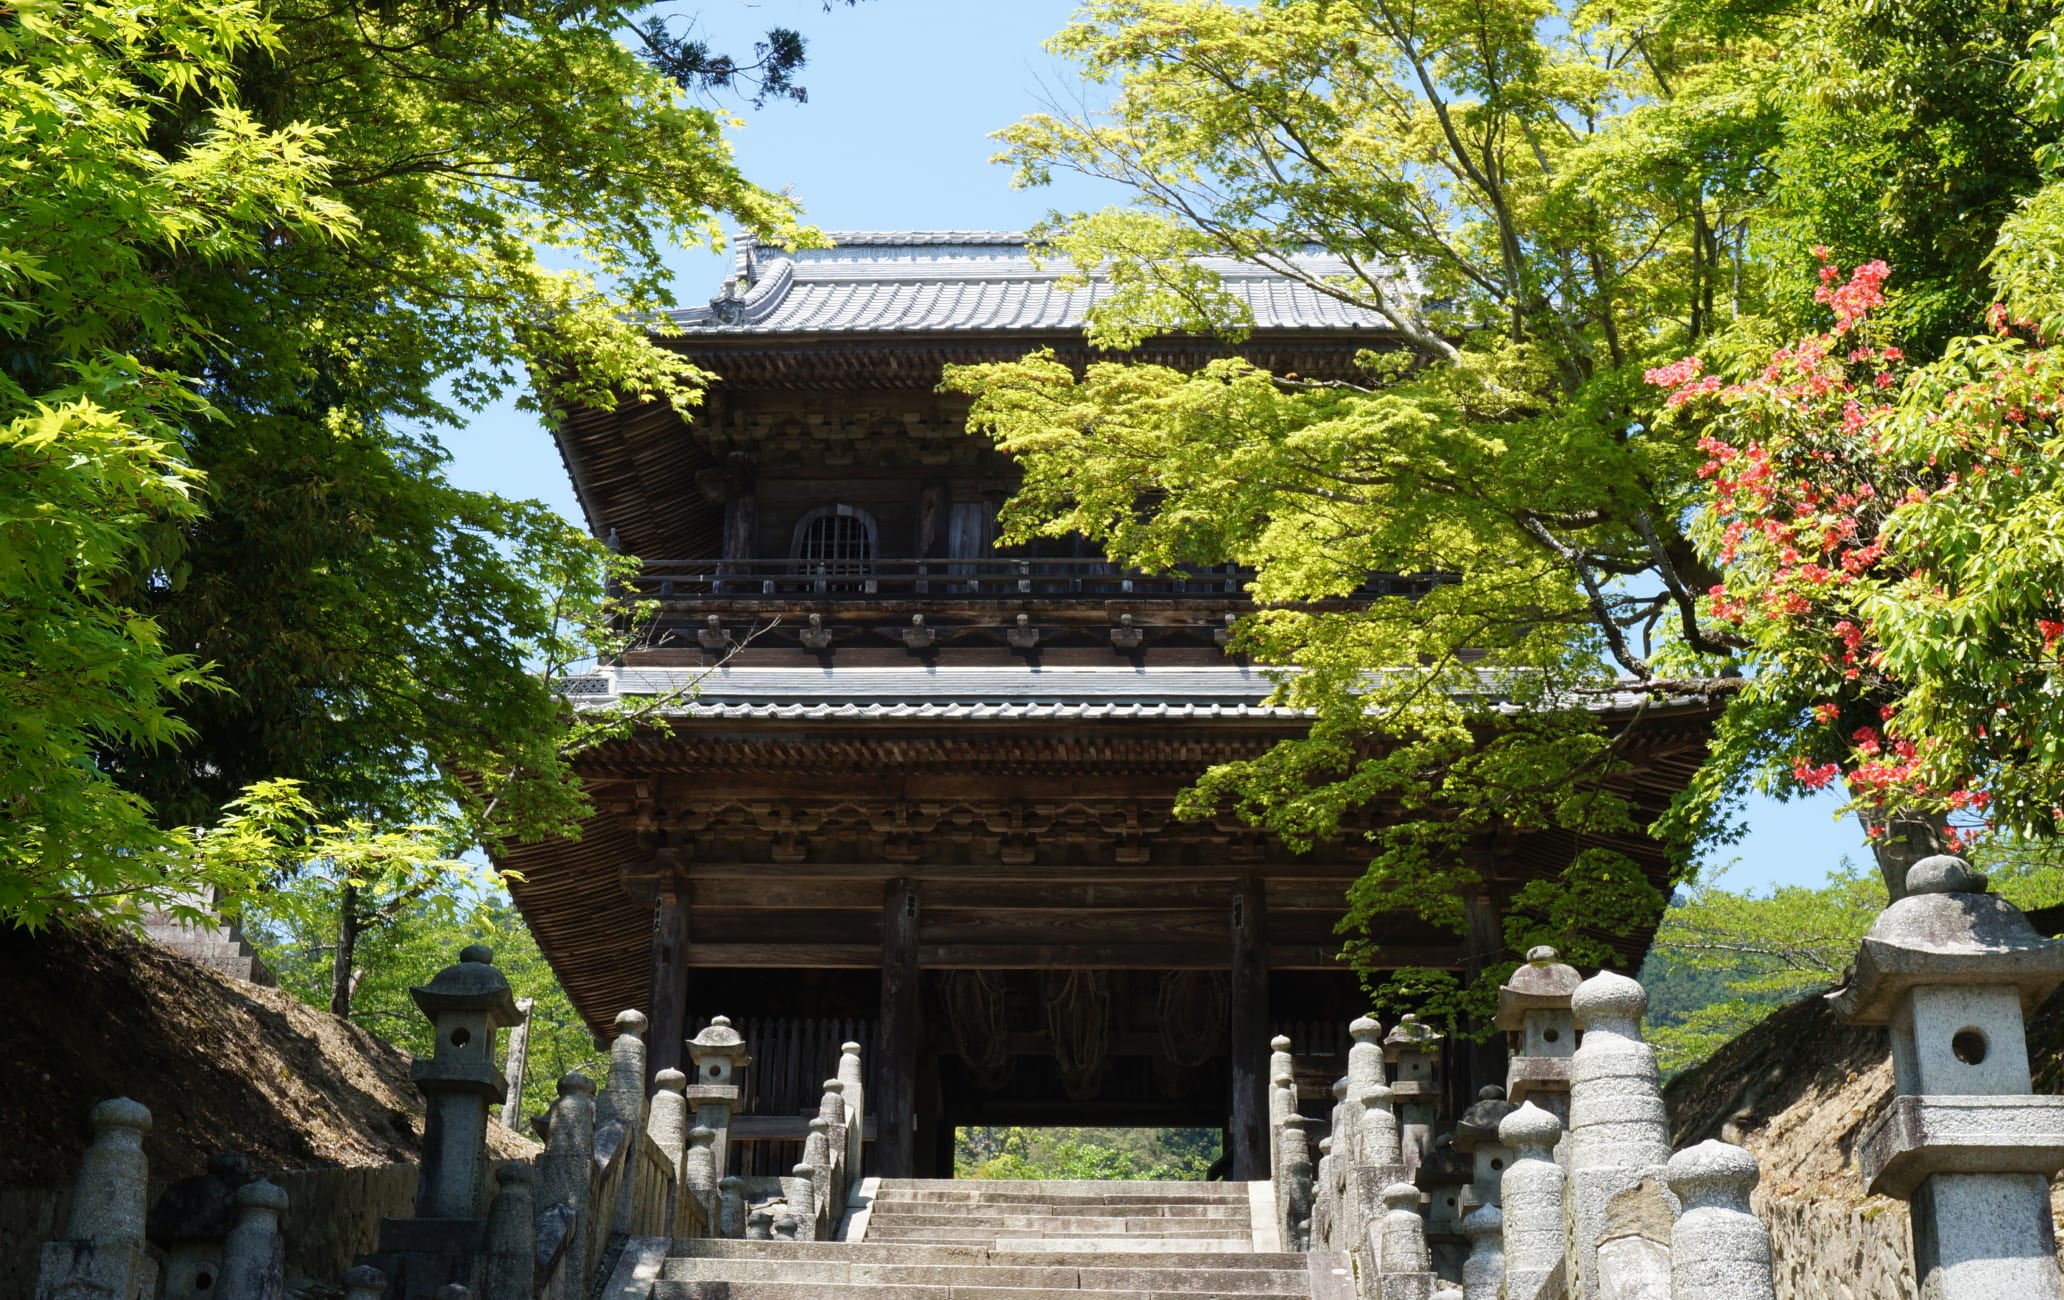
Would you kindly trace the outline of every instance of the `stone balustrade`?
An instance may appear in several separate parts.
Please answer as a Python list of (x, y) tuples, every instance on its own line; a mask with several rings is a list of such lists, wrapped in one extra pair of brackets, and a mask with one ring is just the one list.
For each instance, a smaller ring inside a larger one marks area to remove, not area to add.
[[(435, 1033), (435, 1054), (412, 1067), (428, 1113), (413, 1216), (381, 1220), (378, 1248), (345, 1273), (337, 1290), (351, 1300), (583, 1300), (596, 1293), (618, 1242), (707, 1236), (750, 1237), (757, 1223), (793, 1240), (823, 1240), (836, 1234), (859, 1181), (864, 1092), (858, 1043), (845, 1043), (810, 1128), (804, 1159), (782, 1183), (783, 1199), (758, 1209), (748, 1204), (745, 1181), (726, 1169), (728, 1127), (739, 1097), (736, 1076), (751, 1060), (742, 1038), (719, 1016), (688, 1045), (695, 1075), (662, 1069), (646, 1093), (647, 1018), (635, 1009), (618, 1015), (604, 1088), (577, 1073), (559, 1079), (555, 1101), (536, 1124), (545, 1148), (533, 1159), (490, 1164), (486, 1138), (491, 1106), (503, 1104), (510, 1088), (496, 1062), (496, 1032), (521, 1023), (521, 1012), (489, 950), (475, 945), (413, 996)], [(242, 1156), (212, 1158), (208, 1175), (174, 1183), (148, 1217), (149, 1167), (141, 1143), (151, 1114), (135, 1101), (114, 1099), (93, 1108), (94, 1139), (81, 1162), (61, 1238), (42, 1247), (35, 1300), (283, 1300), (282, 1188), (252, 1176)], [(146, 1241), (146, 1218), (169, 1234), (163, 1249)]]

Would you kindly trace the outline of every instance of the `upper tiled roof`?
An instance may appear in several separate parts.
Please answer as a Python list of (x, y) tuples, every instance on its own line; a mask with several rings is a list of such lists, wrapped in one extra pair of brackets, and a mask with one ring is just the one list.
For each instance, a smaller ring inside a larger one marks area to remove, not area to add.
[[(1058, 283), (1073, 268), (1052, 255), (1035, 264), (1022, 233), (945, 230), (941, 232), (828, 232), (834, 248), (789, 253), (741, 239), (736, 271), (708, 306), (672, 312), (673, 323), (696, 335), (753, 335), (957, 331), (1079, 331), (1088, 308), (1111, 293), (1108, 283), (1096, 279), (1072, 289)], [(1247, 305), (1257, 331), (1384, 331), (1390, 327), (1381, 316), (1274, 273), (1226, 259), (1208, 259), (1203, 263), (1222, 277), (1226, 289)], [(1321, 253), (1297, 259), (1317, 277), (1346, 274), (1346, 263)]]

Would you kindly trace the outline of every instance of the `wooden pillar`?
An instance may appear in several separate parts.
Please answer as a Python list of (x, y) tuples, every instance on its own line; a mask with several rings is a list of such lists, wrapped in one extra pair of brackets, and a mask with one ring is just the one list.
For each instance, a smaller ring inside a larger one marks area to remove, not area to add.
[[(1457, 1116), (1476, 1100), (1477, 1091), (1486, 1084), (1505, 1084), (1507, 1052), (1504, 1036), (1472, 1015), (1464, 1024), (1472, 1036), (1468, 1042), (1450, 1042), (1447, 1054), (1448, 1095), (1451, 1116)], [(1466, 985), (1471, 985), (1505, 954), (1502, 909), (1490, 883), (1488, 866), (1480, 869), (1480, 884), (1464, 898), (1467, 932), (1463, 976)]]
[(916, 955), (919, 914), (919, 893), (916, 883), (904, 877), (890, 880), (885, 889), (882, 919), (881, 998), (878, 1035), (879, 1067), (879, 1098), (870, 1092), (868, 1099), (877, 1119), (877, 1172), (881, 1177), (906, 1178), (915, 1176), (918, 1054), (923, 1035), (920, 975)]
[(686, 883), (670, 875), (659, 882), (655, 898), (648, 1000), (649, 1013), (647, 1083), (663, 1069), (681, 1069), (685, 1055), (688, 954), (688, 900)]
[(1268, 996), (1265, 896), (1264, 883), (1250, 876), (1237, 883), (1231, 901), (1230, 1047), (1231, 1067), (1231, 1179), (1238, 1181), (1263, 1181), (1272, 1177), (1268, 1165), (1269, 1140), (1267, 1131)]

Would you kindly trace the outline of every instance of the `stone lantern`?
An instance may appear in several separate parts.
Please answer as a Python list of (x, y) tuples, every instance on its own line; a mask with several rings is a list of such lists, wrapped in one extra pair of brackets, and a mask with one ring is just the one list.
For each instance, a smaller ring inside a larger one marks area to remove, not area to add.
[(1571, 1000), (1583, 978), (1575, 968), (1561, 962), (1554, 947), (1539, 946), (1529, 950), (1526, 963), (1517, 968), (1501, 988), (1495, 1025), (1507, 1033), (1511, 1051), (1505, 1095), (1515, 1106), (1530, 1100), (1568, 1123), (1571, 1060), (1578, 1038)]
[(711, 1153), (715, 1172), (719, 1178), (728, 1172), (728, 1147), (730, 1120), (740, 1099), (739, 1075), (753, 1062), (742, 1037), (732, 1027), (728, 1018), (719, 1014), (687, 1044), (693, 1069), (685, 1095), (695, 1110), (695, 1125), (712, 1131)]
[(1453, 1149), (1469, 1159), (1471, 1170), (1470, 1188), (1464, 1194), (1463, 1214), (1483, 1205), (1501, 1205), (1502, 1175), (1513, 1159), (1513, 1149), (1500, 1140), (1499, 1127), (1505, 1118), (1518, 1109), (1497, 1085), (1487, 1085), (1479, 1090), (1478, 1098), (1457, 1121), (1453, 1137)]
[(1389, 1086), (1398, 1119), (1403, 1161), (1410, 1177), (1431, 1151), (1439, 1097), (1439, 1067), (1442, 1036), (1431, 1026), (1419, 1021), (1416, 1015), (1405, 1014), (1384, 1040), (1384, 1057), (1392, 1081)]
[(489, 1106), (505, 1100), (508, 1084), (494, 1061), (495, 1032), (522, 1022), (506, 978), (494, 965), (490, 949), (474, 944), (462, 950), (459, 962), (440, 971), (428, 985), (410, 989), (416, 1005), (433, 1024), (434, 1052), (430, 1059), (414, 1061), (410, 1076), (425, 1097), (426, 1117), (415, 1215), (424, 1219), (470, 1219), (483, 1215), (487, 1197), (487, 1130)]
[(1474, 1174), (1471, 1160), (1456, 1149), (1449, 1135), (1443, 1134), (1436, 1141), (1433, 1150), (1417, 1169), (1413, 1182), (1426, 1197), (1426, 1238), (1435, 1262), (1435, 1271), (1443, 1276), (1458, 1277), (1468, 1253), (1468, 1242), (1461, 1225), (1465, 1213), (1464, 1194), (1473, 1182)]
[(2064, 980), (2064, 944), (2038, 936), (2018, 908), (1987, 892), (1988, 880), (1959, 858), (1940, 855), (1919, 860), (1906, 872), (1905, 895), (1887, 907), (1863, 941), (1847, 984), (1828, 995), (1838, 1013), (1852, 1024), (1889, 1026), (1896, 1092), (1891, 1108), (1860, 1142), (1858, 1160), (1868, 1191), (1910, 1201), (1915, 1262), (1923, 1294), (1934, 1300), (1971, 1300), (2007, 1296), (2036, 1300), (2064, 1298), (2050, 1214), (2049, 1178), (2064, 1166), (2064, 1098), (2033, 1095), (2024, 1019)]

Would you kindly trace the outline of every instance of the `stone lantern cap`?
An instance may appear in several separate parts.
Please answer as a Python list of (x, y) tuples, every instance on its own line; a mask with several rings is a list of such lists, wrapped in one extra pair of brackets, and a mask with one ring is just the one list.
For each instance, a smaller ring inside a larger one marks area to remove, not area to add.
[(2024, 1014), (2034, 1011), (2064, 979), (2064, 943), (2037, 934), (2020, 910), (1987, 890), (1987, 879), (1959, 858), (1941, 854), (1918, 861), (1908, 870), (1907, 895), (1886, 907), (1861, 945), (1849, 980), (1827, 995), (1839, 1015), (1852, 1024), (1888, 1024), (1903, 994), (1922, 986), (2013, 987), (2019, 991)]
[(739, 1067), (751, 1064), (744, 1040), (732, 1027), (728, 1017), (718, 1015), (689, 1042), (693, 1057), (700, 1059), (705, 1056), (729, 1058)]
[(1385, 1038), (1383, 1044), (1386, 1063), (1395, 1064), (1406, 1052), (1438, 1053), (1444, 1037), (1433, 1027), (1418, 1020), (1417, 1015), (1406, 1013)]
[(1500, 989), (1495, 1024), (1499, 1030), (1516, 1031), (1524, 1028), (1523, 1017), (1528, 1010), (1567, 1009), (1582, 977), (1576, 968), (1561, 962), (1556, 948), (1543, 945), (1528, 950), (1526, 963), (1518, 967)]
[(1480, 1144), (1499, 1144), (1499, 1127), (1505, 1118), (1519, 1109), (1516, 1104), (1506, 1099), (1505, 1090), (1495, 1085), (1487, 1085), (1479, 1091), (1478, 1100), (1466, 1109), (1456, 1122), (1453, 1139), (1454, 1150), (1471, 1155)]
[(523, 1016), (516, 1006), (506, 976), (494, 965), (492, 951), (483, 945), (470, 945), (461, 951), (458, 963), (440, 970), (428, 985), (411, 987), (411, 996), (424, 1015), (433, 1019), (441, 1012), (486, 1012), (493, 1028), (512, 1028), (522, 1023)]

